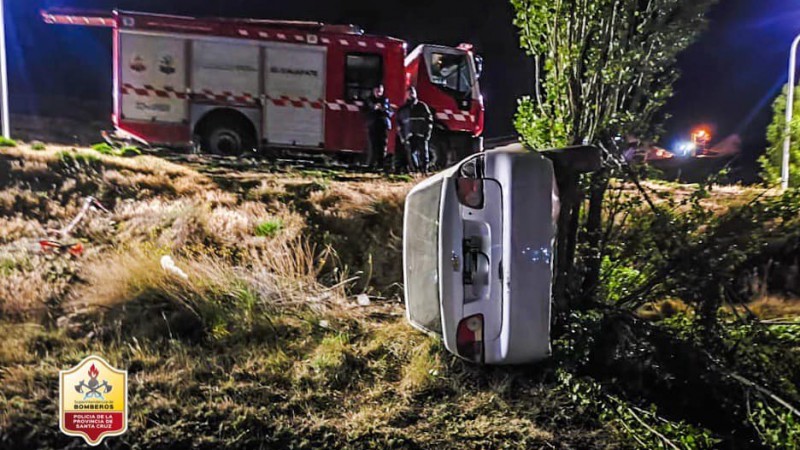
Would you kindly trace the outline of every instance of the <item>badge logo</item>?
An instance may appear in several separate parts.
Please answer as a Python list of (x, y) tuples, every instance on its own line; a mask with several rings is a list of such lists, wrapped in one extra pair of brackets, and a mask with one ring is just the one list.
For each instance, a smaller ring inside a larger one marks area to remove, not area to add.
[(134, 55), (129, 66), (132, 71), (140, 73), (146, 71), (147, 67), (144, 62), (144, 59), (139, 55)]
[(176, 71), (174, 59), (171, 55), (164, 55), (160, 60), (159, 70), (163, 73), (167, 75), (173, 75)]
[(127, 430), (128, 415), (127, 404), (127, 371), (116, 369), (100, 357), (92, 355), (86, 358), (73, 368), (60, 372), (59, 397), (59, 422), (61, 431), (67, 435), (83, 437), (88, 444), (94, 446), (99, 445), (105, 437), (121, 435)]

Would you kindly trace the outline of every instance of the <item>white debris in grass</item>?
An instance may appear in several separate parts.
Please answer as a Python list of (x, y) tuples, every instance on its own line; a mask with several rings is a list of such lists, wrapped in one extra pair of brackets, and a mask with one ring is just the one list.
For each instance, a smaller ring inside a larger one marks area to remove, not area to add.
[(167, 272), (173, 275), (188, 281), (188, 275), (181, 269), (177, 266), (171, 256), (165, 255), (160, 260), (162, 268)]
[(359, 294), (356, 298), (358, 305), (364, 307), (369, 306), (371, 305), (371, 301), (368, 295), (364, 294)]

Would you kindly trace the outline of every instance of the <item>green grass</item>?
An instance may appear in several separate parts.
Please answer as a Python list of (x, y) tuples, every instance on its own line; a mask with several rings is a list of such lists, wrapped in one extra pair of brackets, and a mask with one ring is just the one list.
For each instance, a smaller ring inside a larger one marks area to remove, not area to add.
[(38, 151), (42, 151), (47, 149), (47, 147), (44, 143), (40, 142), (35, 142), (31, 144), (31, 149), (34, 150)]
[(113, 146), (107, 143), (98, 143), (91, 147), (93, 150), (105, 155), (123, 157), (140, 155), (141, 151), (138, 147), (132, 146), (125, 146), (119, 147)]
[(100, 162), (100, 157), (89, 153), (83, 152), (69, 151), (65, 150), (57, 152), (57, 157), (62, 163), (67, 164), (89, 164), (96, 163)]
[[(130, 423), (125, 439), (143, 448), (183, 447), (216, 448), (336, 448), (358, 449), (409, 448), (539, 448), (551, 443), (569, 448), (601, 448), (613, 442), (587, 425), (579, 431), (573, 426), (584, 418), (569, 404), (569, 398), (532, 381), (507, 382), (507, 376), (482, 372), (444, 355), (432, 339), (410, 329), (401, 318), (365, 326), (355, 319), (329, 315), (315, 316), (329, 321), (332, 329), (312, 330), (296, 309), (273, 310), (267, 327), (255, 327), (224, 339), (187, 340), (182, 338), (121, 336), (109, 339), (92, 339), (83, 334), (72, 337), (64, 329), (0, 323), (0, 332), (10, 337), (0, 351), (0, 362), (4, 367), (0, 398), (0, 438), (12, 448), (58, 449), (77, 441), (63, 436), (52, 423), (57, 414), (58, 372), (72, 366), (89, 353), (103, 355), (112, 365), (129, 370)], [(558, 427), (549, 423), (554, 414), (570, 415), (570, 425)], [(385, 343), (380, 329), (385, 327), (401, 333)], [(408, 382), (409, 372), (419, 373), (421, 385)], [(383, 350), (380, 356), (369, 352), (388, 344), (396, 351)], [(441, 361), (431, 373), (430, 357)], [(160, 314), (153, 314), (148, 320), (164, 321)], [(107, 443), (121, 445), (120, 438), (110, 438)], [(103, 319), (101, 328), (111, 325)]]
[(7, 138), (0, 136), (0, 147), (16, 147), (18, 144), (15, 140)]
[(330, 336), (326, 336), (315, 349), (309, 362), (312, 373), (312, 378), (323, 384), (335, 385), (346, 382), (354, 374), (350, 373), (348, 361), (352, 360), (352, 351), (348, 336), (345, 334)]
[(388, 178), (392, 181), (408, 182), (412, 182), (414, 179), (411, 175), (405, 174), (390, 174)]
[(17, 261), (12, 258), (8, 257), (0, 258), (0, 275), (4, 275), (4, 276), (9, 274), (17, 269), (18, 265)]
[(255, 235), (261, 237), (273, 237), (277, 236), (279, 232), (283, 229), (283, 222), (278, 219), (274, 219), (259, 223), (255, 228)]

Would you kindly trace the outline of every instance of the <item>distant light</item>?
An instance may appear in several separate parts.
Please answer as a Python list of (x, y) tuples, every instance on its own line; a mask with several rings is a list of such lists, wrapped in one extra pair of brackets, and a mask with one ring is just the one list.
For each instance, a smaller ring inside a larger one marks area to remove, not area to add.
[(712, 136), (710, 130), (704, 126), (694, 128), (691, 135), (692, 141), (696, 144), (700, 146), (704, 146), (708, 144)]
[(680, 156), (686, 157), (691, 155), (696, 151), (697, 147), (693, 142), (682, 142), (677, 145), (675, 153)]

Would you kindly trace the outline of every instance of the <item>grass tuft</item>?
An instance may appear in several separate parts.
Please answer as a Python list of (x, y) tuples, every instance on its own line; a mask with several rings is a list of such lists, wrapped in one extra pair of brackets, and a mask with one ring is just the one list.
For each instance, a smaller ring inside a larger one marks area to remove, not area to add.
[(7, 138), (0, 136), (0, 147), (17, 147), (18, 143), (15, 140)]
[(64, 150), (57, 153), (57, 157), (60, 162), (66, 165), (95, 164), (101, 161), (100, 157), (91, 153), (76, 151), (68, 151)]
[(263, 237), (274, 237), (282, 230), (284, 225), (282, 221), (278, 219), (274, 219), (259, 223), (255, 228), (255, 232), (256, 236)]
[(140, 155), (141, 151), (138, 147), (132, 146), (125, 146), (119, 147), (113, 146), (107, 143), (99, 143), (92, 146), (91, 148), (95, 151), (104, 155), (111, 156), (123, 157)]
[(315, 381), (324, 385), (339, 386), (346, 384), (352, 380), (353, 373), (352, 372), (353, 349), (350, 343), (349, 338), (346, 334), (337, 334), (339, 335), (325, 337), (315, 349), (308, 363), (311, 373), (311, 378)]
[(435, 386), (436, 382), (444, 373), (444, 368), (441, 358), (441, 352), (442, 348), (434, 343), (432, 339), (428, 338), (412, 350), (410, 361), (403, 367), (400, 387), (400, 391), (407, 395), (413, 395), (427, 390)]

